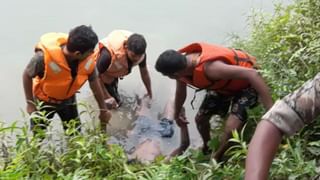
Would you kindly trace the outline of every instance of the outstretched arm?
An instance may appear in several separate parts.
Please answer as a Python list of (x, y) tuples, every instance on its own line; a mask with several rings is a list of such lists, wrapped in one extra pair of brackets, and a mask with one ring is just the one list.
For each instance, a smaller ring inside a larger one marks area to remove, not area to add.
[(177, 124), (180, 128), (180, 146), (171, 153), (169, 158), (177, 155), (181, 155), (188, 147), (190, 143), (189, 133), (188, 130), (188, 125), (187, 127), (188, 122), (185, 115), (185, 110), (183, 107), (184, 102), (185, 102), (187, 90), (186, 88), (186, 84), (183, 82), (177, 80), (176, 83), (176, 90), (174, 104), (174, 120), (175, 118)]
[(176, 90), (175, 95), (174, 114), (174, 118), (179, 126), (181, 127), (182, 124), (187, 124), (188, 122), (184, 119), (179, 118), (180, 113), (183, 105), (186, 99), (187, 91), (186, 83), (176, 80)]
[(41, 77), (44, 76), (44, 56), (42, 51), (36, 51), (36, 52), (25, 69), (23, 73), (23, 84), (25, 97), (27, 105), (27, 112), (30, 114), (36, 110), (34, 99), (34, 96), (32, 88), (33, 88), (33, 78), (37, 76)]
[(36, 111), (36, 108), (34, 102), (32, 87), (32, 78), (33, 77), (29, 76), (27, 69), (25, 69), (23, 73), (23, 84), (25, 96), (26, 102), (27, 103), (27, 107), (26, 109), (29, 114), (30, 114), (35, 111)]
[(139, 66), (140, 71), (140, 75), (143, 82), (146, 88), (148, 94), (151, 99), (152, 97), (152, 91), (151, 84), (151, 80), (148, 69), (147, 70), (147, 66), (141, 67)]
[[(108, 106), (108, 108), (113, 109), (115, 109), (119, 106), (118, 105), (116, 101), (109, 93), (107, 89), (103, 86), (104, 84), (105, 83), (110, 83), (115, 79), (112, 77), (108, 77), (105, 73), (110, 65), (111, 63), (111, 56), (109, 52), (106, 48), (101, 48), (99, 56), (96, 62), (96, 68), (98, 72), (99, 76), (100, 83), (102, 88), (102, 92), (104, 96), (105, 102)], [(104, 82), (105, 80), (106, 82)]]
[(89, 84), (92, 91), (100, 109), (100, 113), (99, 117), (101, 122), (101, 126), (102, 130), (105, 130), (107, 124), (111, 118), (111, 114), (109, 110), (107, 108), (104, 102), (104, 98), (100, 81), (98, 77), (96, 75), (94, 79), (89, 80)]
[(214, 81), (218, 80), (239, 79), (248, 80), (251, 85), (258, 93), (265, 108), (268, 110), (273, 104), (272, 98), (269, 92), (269, 88), (268, 87), (263, 79), (255, 69), (248, 68), (226, 64), (220, 61), (215, 61), (213, 62), (207, 63), (205, 66), (205, 73), (209, 80)]
[(161, 115), (161, 116), (170, 120), (174, 120), (174, 115), (175, 117), (174, 110), (175, 105), (174, 98), (170, 98), (166, 104), (164, 109)]

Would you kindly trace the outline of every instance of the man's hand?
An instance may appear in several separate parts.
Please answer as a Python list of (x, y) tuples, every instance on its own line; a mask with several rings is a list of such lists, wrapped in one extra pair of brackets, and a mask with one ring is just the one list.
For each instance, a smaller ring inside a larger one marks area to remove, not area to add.
[(190, 123), (187, 121), (186, 115), (185, 117), (185, 112), (184, 108), (182, 108), (178, 118), (176, 118), (176, 122), (179, 127), (181, 127), (188, 124)]
[(189, 146), (181, 146), (179, 147), (172, 152), (171, 152), (170, 156), (173, 157), (178, 156), (183, 154), (184, 152), (188, 147)]
[(28, 114), (31, 114), (36, 111), (36, 107), (35, 106), (32, 102), (28, 102), (27, 105), (26, 109)]
[(149, 94), (144, 94), (143, 99), (142, 97), (143, 101), (144, 102), (145, 102), (147, 107), (150, 108), (151, 108), (152, 103), (152, 99)]
[(148, 94), (147, 92), (144, 96), (144, 97), (147, 96), (151, 99), (152, 99), (152, 93), (150, 91)]
[(99, 117), (100, 121), (101, 130), (104, 132), (106, 132), (106, 127), (110, 120), (112, 115), (111, 115), (110, 111), (106, 110), (101, 110), (100, 113)]
[(117, 109), (119, 106), (115, 99), (112, 97), (109, 98), (104, 101), (108, 109)]
[(188, 147), (189, 146), (183, 146), (183, 145), (179, 147), (170, 153), (170, 155), (166, 156), (164, 160), (165, 164), (166, 163), (170, 162), (171, 159), (176, 156), (182, 155)]
[(143, 98), (148, 97), (151, 99), (152, 99), (152, 95), (151, 95), (147, 93), (143, 95)]
[[(188, 130), (187, 123), (184, 122), (180, 127), (180, 131), (181, 143), (179, 147), (173, 151), (170, 155), (166, 157), (165, 162), (168, 162), (171, 158), (175, 156), (180, 155), (189, 147), (190, 143), (189, 133)], [(180, 114), (181, 117), (184, 117), (184, 121), (186, 121), (186, 119), (184, 115), (184, 109)], [(181, 119), (182, 121), (182, 118)]]

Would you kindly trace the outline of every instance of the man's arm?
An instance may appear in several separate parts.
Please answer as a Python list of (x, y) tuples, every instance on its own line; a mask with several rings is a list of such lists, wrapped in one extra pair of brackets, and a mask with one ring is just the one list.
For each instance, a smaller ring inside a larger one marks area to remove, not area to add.
[(142, 67), (140, 66), (139, 65), (140, 75), (142, 80), (146, 88), (148, 94), (151, 99), (152, 97), (151, 81), (151, 80), (148, 69), (147, 70), (147, 66)]
[(32, 79), (37, 76), (42, 77), (44, 74), (44, 56), (42, 52), (43, 51), (37, 51), (34, 55), (25, 69), (23, 73), (23, 78), (22, 76), (23, 82), (23, 86), (24, 90), (25, 98), (27, 105), (26, 109), (29, 114), (30, 114), (35, 111), (36, 111), (36, 107), (34, 103), (34, 97), (32, 87), (33, 89), (33, 81)]
[(258, 93), (264, 106), (267, 110), (271, 107), (273, 103), (272, 98), (269, 92), (269, 88), (268, 87), (263, 79), (255, 69), (248, 68), (226, 64), (220, 61), (215, 61), (213, 62), (207, 63), (205, 66), (205, 73), (208, 79), (212, 81), (220, 80), (237, 79), (241, 79), (249, 81), (251, 85)]
[(32, 81), (32, 77), (30, 77), (27, 71), (27, 69), (25, 69), (23, 73), (23, 83), (25, 98), (27, 105), (26, 111), (30, 114), (35, 111), (36, 111), (36, 108), (34, 102), (32, 87), (33, 85)]
[(96, 68), (98, 72), (99, 76), (98, 78), (100, 82), (104, 99), (108, 100), (108, 102), (106, 103), (110, 104), (111, 108), (115, 109), (116, 107), (117, 109), (118, 105), (116, 101), (102, 85), (104, 84), (104, 83), (101, 78), (100, 79), (102, 73), (106, 72), (111, 63), (111, 56), (109, 52), (106, 48), (102, 48), (99, 53), (100, 53), (98, 59), (97, 58)]
[(181, 127), (181, 125), (189, 123), (184, 119), (180, 118), (180, 113), (183, 105), (186, 99), (187, 91), (186, 83), (176, 80), (176, 89), (175, 96), (174, 113), (174, 117), (178, 125)]
[[(101, 127), (103, 131), (111, 118), (111, 114), (107, 108), (105, 102), (104, 104), (103, 91), (100, 82), (97, 76), (95, 76), (90, 78), (89, 83), (91, 89), (97, 102), (100, 109), (100, 113), (99, 117), (101, 122)], [(97, 72), (92, 72), (95, 73)]]
[(188, 122), (186, 118), (184, 109), (182, 108), (184, 103), (186, 99), (187, 88), (185, 83), (177, 80), (176, 83), (176, 88), (174, 109), (174, 116), (177, 124), (180, 128), (180, 146), (177, 148), (172, 152), (170, 154), (166, 159), (167, 162), (171, 157), (177, 156), (175, 155), (180, 155), (187, 149), (190, 144), (189, 132), (188, 131), (188, 125), (187, 127)]

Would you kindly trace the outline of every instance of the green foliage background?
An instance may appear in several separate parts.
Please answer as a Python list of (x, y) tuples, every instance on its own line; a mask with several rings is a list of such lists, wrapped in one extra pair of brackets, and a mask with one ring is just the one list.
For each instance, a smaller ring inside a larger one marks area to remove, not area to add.
[(261, 72), (268, 82), (275, 98), (280, 98), (292, 91), (301, 85), (302, 83), (311, 78), (318, 72), (318, 67), (320, 59), (320, 8), (320, 1), (314, 0), (296, 0), (294, 4), (285, 8), (280, 5), (275, 5), (275, 13), (272, 15), (266, 15), (261, 13), (255, 12), (251, 15), (251, 36), (247, 39), (235, 38), (234, 45), (247, 51), (256, 56), (261, 68)]
[[(135, 164), (128, 164), (122, 149), (116, 146), (107, 145), (105, 136), (97, 132), (89, 132), (80, 136), (75, 136), (66, 139), (67, 148), (59, 149), (49, 142), (45, 147), (41, 141), (28, 135), (26, 127), (19, 128), (14, 125), (7, 127), (0, 126), (0, 179), (160, 179), (243, 179), (244, 173), (244, 163), (247, 152), (247, 145), (258, 121), (264, 111), (260, 106), (250, 112), (250, 122), (242, 132), (234, 132), (232, 140), (235, 144), (227, 153), (225, 162), (219, 163), (211, 160), (198, 151), (190, 150), (183, 155), (175, 158), (169, 163), (164, 163), (160, 156), (155, 163), (149, 165)], [(238, 37), (233, 37), (233, 47), (244, 49), (257, 58), (261, 73), (268, 83), (275, 100), (284, 96), (298, 87), (318, 73), (320, 58), (320, 0), (296, 0), (293, 4), (287, 7), (283, 7), (279, 4), (275, 5), (275, 14), (269, 15), (255, 11), (250, 16), (251, 35), (245, 39)], [(274, 162), (270, 173), (271, 179), (313, 179), (320, 173), (319, 162), (320, 143), (319, 139), (320, 125), (317, 121), (302, 130), (300, 134), (290, 138), (284, 139)], [(15, 141), (7, 137), (13, 132)]]

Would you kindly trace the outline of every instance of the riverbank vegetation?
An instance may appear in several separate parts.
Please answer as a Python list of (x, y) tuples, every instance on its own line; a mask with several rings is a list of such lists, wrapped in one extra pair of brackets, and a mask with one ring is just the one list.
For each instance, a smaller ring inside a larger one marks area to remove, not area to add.
[[(147, 165), (135, 163), (128, 163), (124, 152), (119, 146), (107, 144), (107, 137), (96, 130), (89, 130), (82, 135), (70, 136), (63, 137), (59, 142), (63, 142), (58, 145), (53, 139), (47, 138), (42, 141), (38, 138), (31, 138), (27, 126), (18, 127), (15, 123), (8, 127), (0, 126), (0, 179), (160, 179), (243, 179), (244, 173), (244, 164), (247, 152), (248, 144), (259, 119), (264, 112), (263, 108), (259, 106), (250, 112), (249, 122), (241, 132), (234, 132), (232, 140), (234, 145), (229, 149), (223, 162), (218, 163), (196, 150), (189, 150), (181, 156), (174, 158), (168, 163), (163, 162), (164, 157), (159, 157), (154, 163)], [(286, 7), (275, 5), (275, 14), (269, 15), (255, 11), (251, 13), (249, 18), (251, 34), (245, 38), (233, 36), (233, 47), (244, 49), (256, 57), (260, 67), (260, 71), (268, 83), (272, 92), (274, 100), (282, 97), (291, 92), (319, 72), (320, 58), (320, 0), (296, 0), (293, 4)], [(292, 137), (284, 139), (273, 162), (270, 174), (271, 179), (316, 179), (320, 171), (319, 161), (320, 151), (320, 121), (316, 121), (312, 124), (307, 126), (298, 134)], [(209, 143), (213, 149), (217, 146), (216, 138)], [(73, 133), (74, 128), (71, 127), (67, 133)], [(39, 117), (46, 119), (40, 113)], [(46, 135), (50, 137), (50, 132)]]

